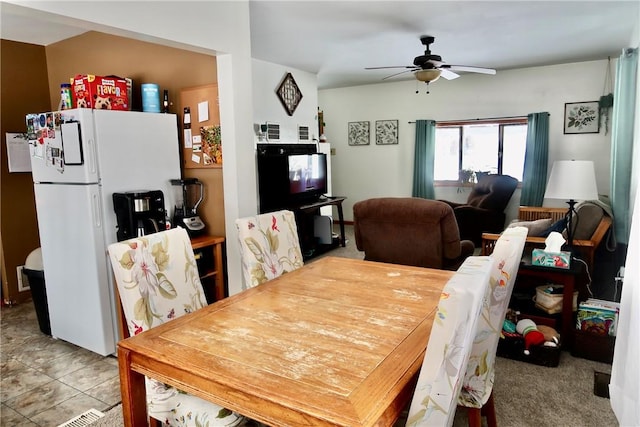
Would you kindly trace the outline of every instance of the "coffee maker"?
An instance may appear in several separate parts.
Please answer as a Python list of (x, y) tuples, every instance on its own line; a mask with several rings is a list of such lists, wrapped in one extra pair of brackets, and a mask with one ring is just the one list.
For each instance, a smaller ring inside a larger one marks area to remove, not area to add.
[(120, 193), (113, 193), (113, 200), (117, 221), (117, 240), (121, 241), (154, 233), (166, 229), (166, 215), (163, 192), (159, 190), (152, 191), (139, 191)]
[(199, 236), (205, 233), (205, 225), (197, 213), (197, 209), (204, 197), (204, 185), (196, 178), (190, 178), (186, 179), (174, 179), (170, 181), (173, 186), (179, 186), (181, 193), (176, 197), (177, 205), (175, 206), (173, 223), (175, 227), (179, 226), (185, 228), (191, 237)]

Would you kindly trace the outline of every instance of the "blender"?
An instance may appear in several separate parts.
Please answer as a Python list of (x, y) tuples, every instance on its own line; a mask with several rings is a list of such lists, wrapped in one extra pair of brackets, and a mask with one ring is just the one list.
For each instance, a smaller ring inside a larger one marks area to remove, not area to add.
[(173, 222), (175, 227), (180, 226), (186, 229), (190, 237), (199, 236), (205, 232), (205, 225), (197, 213), (197, 209), (204, 197), (204, 185), (196, 178), (189, 178), (187, 179), (174, 179), (170, 181), (172, 185), (180, 187), (180, 196), (176, 198), (177, 203), (175, 207)]

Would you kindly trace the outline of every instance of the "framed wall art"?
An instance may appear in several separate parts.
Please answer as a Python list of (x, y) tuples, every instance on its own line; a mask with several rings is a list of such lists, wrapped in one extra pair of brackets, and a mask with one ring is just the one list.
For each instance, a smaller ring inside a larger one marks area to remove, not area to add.
[(565, 103), (564, 122), (564, 134), (599, 133), (599, 106), (598, 101), (593, 101), (589, 102)]
[(291, 73), (287, 73), (276, 92), (278, 97), (289, 116), (292, 116), (299, 104), (303, 96), (296, 82)]
[(398, 120), (380, 120), (375, 122), (376, 132), (376, 145), (383, 145), (398, 144)]
[(356, 122), (348, 122), (348, 145), (354, 146), (363, 145), (370, 145), (370, 121), (358, 121)]

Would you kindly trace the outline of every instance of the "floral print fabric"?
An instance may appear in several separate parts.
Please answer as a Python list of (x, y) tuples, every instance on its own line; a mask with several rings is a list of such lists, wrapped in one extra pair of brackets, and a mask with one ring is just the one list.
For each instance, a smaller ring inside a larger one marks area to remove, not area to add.
[[(190, 240), (185, 229), (178, 228), (108, 245), (108, 250), (125, 318), (131, 337), (153, 327), (204, 307), (206, 302)], [(171, 426), (233, 426), (240, 425), (244, 418), (224, 408), (178, 390), (153, 379), (146, 378), (147, 404), (149, 415)]]
[(491, 257), (468, 257), (443, 289), (434, 320), (424, 359), (407, 419), (406, 426), (446, 426), (452, 424), (462, 384), (474, 338), (483, 301), (487, 292), (492, 261)]
[(461, 392), (457, 404), (467, 407), (481, 408), (487, 401), (491, 394), (494, 380), (496, 351), (506, 313), (521, 259), (528, 230), (524, 227), (513, 227), (505, 230), (497, 241), (492, 255), (493, 263), (490, 276), (488, 292), (483, 305)]
[(253, 287), (303, 266), (303, 260), (294, 215), (291, 211), (283, 210), (235, 220), (240, 243), (244, 282), (244, 289)]

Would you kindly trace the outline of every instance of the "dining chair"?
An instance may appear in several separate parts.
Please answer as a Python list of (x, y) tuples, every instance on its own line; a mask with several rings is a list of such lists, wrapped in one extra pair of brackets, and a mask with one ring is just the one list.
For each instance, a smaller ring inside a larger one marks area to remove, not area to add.
[[(127, 327), (122, 333), (125, 337), (134, 335), (206, 306), (206, 300), (199, 276), (190, 240), (186, 231), (181, 227), (111, 244), (107, 247), (116, 282), (122, 311)], [(245, 418), (223, 407), (188, 394), (154, 379), (145, 377), (148, 416), (152, 425), (164, 424), (182, 426), (204, 425), (213, 426), (236, 426), (244, 422)]]
[(425, 355), (406, 421), (406, 427), (425, 426), (448, 426), (452, 425), (458, 399), (472, 347), (480, 312), (488, 289), (489, 279), (493, 260), (489, 257), (468, 257), (443, 289), (434, 319)]
[(273, 212), (237, 219), (236, 224), (240, 244), (242, 265), (245, 288), (251, 288), (303, 266), (303, 260), (294, 213), (285, 209)]
[(495, 362), (497, 348), (503, 324), (520, 264), (528, 230), (526, 227), (513, 227), (505, 230), (497, 241), (491, 256), (493, 261), (490, 273), (489, 286), (479, 319), (472, 348), (458, 401), (459, 406), (468, 408), (469, 427), (480, 427), (482, 415), (487, 416), (487, 423), (489, 427), (493, 427), (497, 425), (492, 391), (495, 377)]

